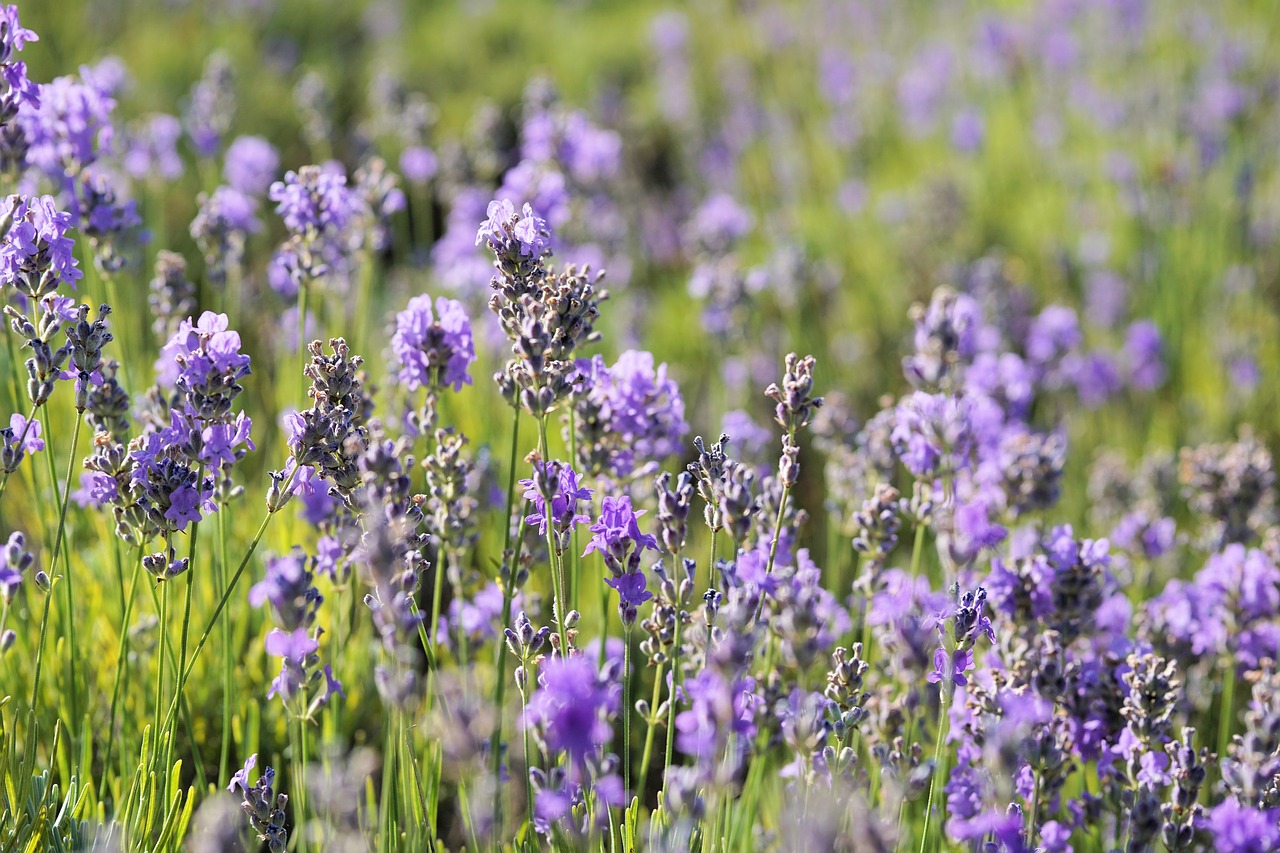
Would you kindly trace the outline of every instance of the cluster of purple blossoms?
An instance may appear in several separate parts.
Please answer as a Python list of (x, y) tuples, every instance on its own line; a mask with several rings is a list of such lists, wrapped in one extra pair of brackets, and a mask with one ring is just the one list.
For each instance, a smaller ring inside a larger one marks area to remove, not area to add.
[(234, 793), (238, 787), (244, 799), (241, 805), (260, 841), (265, 842), (270, 853), (284, 853), (287, 845), (286, 809), (288, 802), (288, 795), (274, 791), (275, 771), (268, 765), (253, 785), (249, 785), (248, 774), (257, 764), (257, 753), (247, 759), (242, 769), (234, 773), (227, 790)]
[(368, 211), (361, 193), (348, 186), (346, 175), (337, 164), (327, 164), (323, 166), (312, 165), (286, 173), (285, 179), (272, 184), (267, 195), (292, 235), (272, 258), (270, 276), (271, 286), (285, 297), (292, 296), (312, 281), (344, 273), (349, 255), (360, 246), (362, 220)]
[(655, 366), (652, 353), (629, 350), (620, 355), (614, 365), (608, 367), (601, 356), (577, 360), (578, 382), (573, 394), (579, 465), (597, 475), (603, 474), (623, 481), (650, 473), (657, 464), (681, 451), (689, 428), (684, 417), (684, 403), (677, 384), (668, 377), (666, 364)]
[(91, 74), (84, 74), (82, 81), (70, 76), (59, 77), (40, 86), (38, 105), (26, 100), (19, 109), (18, 120), (26, 146), (25, 163), (45, 174), (56, 187), (69, 187), (75, 176), (111, 151), (114, 135), (111, 119), (116, 103), (108, 81), (95, 80)]
[(600, 673), (586, 656), (577, 656), (547, 659), (539, 667), (538, 689), (530, 697), (522, 724), (536, 736), (545, 753), (552, 759), (563, 753), (566, 764), (556, 772), (531, 771), (532, 782), (536, 788), (534, 823), (539, 832), (550, 835), (552, 826), (569, 816), (572, 806), (584, 802), (589, 794), (595, 798), (598, 811), (588, 811), (587, 827), (571, 827), (576, 833), (608, 820), (608, 809), (624, 804), (625, 796), (621, 780), (612, 769), (617, 760), (602, 751), (612, 738), (611, 718), (619, 711), (618, 681), (612, 665)]
[(546, 221), (534, 213), (532, 206), (526, 202), (518, 213), (515, 206), (508, 198), (491, 201), (486, 210), (486, 217), (476, 233), (475, 246), (486, 245), (498, 258), (500, 263), (521, 260), (538, 261), (551, 251), (551, 234)]
[(223, 176), (229, 187), (249, 196), (259, 196), (267, 191), (275, 181), (280, 164), (280, 157), (276, 147), (263, 138), (255, 136), (239, 136), (227, 148), (223, 169)]
[(590, 516), (580, 513), (578, 508), (581, 501), (592, 501), (594, 491), (581, 485), (579, 476), (570, 465), (554, 460), (536, 464), (533, 478), (520, 480), (519, 484), (525, 488), (524, 499), (533, 502), (534, 512), (523, 520), (529, 525), (537, 525), (540, 537), (552, 532), (558, 553), (563, 553), (567, 549), (570, 535), (575, 526), (590, 523)]
[(431, 298), (424, 294), (412, 298), (405, 309), (396, 315), (396, 329), (391, 340), (392, 350), (398, 364), (398, 378), (410, 392), (424, 387), (434, 392), (450, 387), (456, 392), (473, 381), (468, 371), (476, 356), (470, 321), (461, 302), (441, 297), (435, 299), (435, 311), (433, 316)]
[[(271, 630), (265, 642), (268, 654), (282, 658), (281, 671), (272, 682), (268, 698), (279, 696), (288, 711), (295, 716), (310, 718), (318, 709), (325, 707), (335, 694), (345, 696), (342, 686), (333, 675), (331, 666), (326, 664), (321, 672), (317, 653), (323, 629), (314, 624), (323, 598), (314, 584), (316, 560), (308, 556), (298, 547), (289, 554), (267, 559), (265, 579), (251, 587), (248, 602), (258, 608), (269, 602), (280, 626)], [(320, 679), (323, 671), (324, 689), (308, 702), (308, 692)], [(295, 704), (295, 696), (302, 699)]]
[(0, 83), (3, 87), (0, 91), (0, 126), (8, 125), (17, 115), (19, 110), (24, 104), (38, 109), (40, 102), (40, 87), (28, 78), (25, 62), (14, 59), (14, 54), (22, 50), (27, 43), (40, 40), (32, 30), (22, 27), (19, 21), (17, 6), (7, 4), (0, 12)]
[(600, 554), (611, 575), (604, 582), (619, 593), (619, 612), (624, 626), (629, 629), (635, 622), (639, 606), (654, 597), (646, 588), (646, 578), (640, 564), (644, 550), (658, 550), (656, 536), (640, 532), (638, 519), (645, 511), (636, 512), (632, 507), (630, 498), (608, 496), (603, 499), (600, 519), (590, 527), (593, 537), (583, 553), (584, 557), (594, 552)]
[(74, 243), (66, 233), (72, 226), (72, 214), (59, 210), (53, 196), (31, 197), (12, 195), (0, 207), (0, 222), (6, 226), (4, 238), (0, 243), (0, 280), (34, 301), (52, 293), (63, 283), (73, 287), (83, 274), (73, 253)]

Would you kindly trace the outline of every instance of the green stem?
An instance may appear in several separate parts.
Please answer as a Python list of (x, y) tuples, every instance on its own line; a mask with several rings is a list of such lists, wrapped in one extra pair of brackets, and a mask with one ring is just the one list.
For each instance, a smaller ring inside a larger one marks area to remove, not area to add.
[[(158, 637), (157, 667), (155, 687), (154, 722), (152, 733), (152, 769), (154, 769), (154, 760), (158, 756), (160, 749), (161, 728), (163, 701), (164, 664), (165, 660), (163, 644), (167, 628), (168, 594), (169, 585), (165, 584), (160, 595), (161, 604), (159, 610)], [(169, 727), (166, 721), (165, 728)]]
[(307, 764), (307, 737), (305, 720), (300, 717), (297, 719), (296, 738), (294, 753), (294, 777), (292, 794), (295, 804), (293, 815), (298, 850), (304, 853), (308, 848), (305, 829), (306, 817), (306, 787), (305, 772)]
[(1230, 745), (1235, 713), (1234, 708), (1234, 698), (1237, 678), (1235, 661), (1228, 656), (1222, 698), (1222, 705), (1219, 717), (1218, 744), (1218, 756), (1226, 756)]
[[(185, 687), (185, 677), (180, 674), (185, 672), (186, 657), (189, 634), (192, 599), (198, 545), (199, 521), (194, 521), (192, 525), (189, 541), (188, 564), (187, 564), (183, 614), (179, 648), (178, 665), (180, 675), (176, 690), (181, 694)], [(199, 468), (196, 483), (197, 494), (203, 491), (205, 476), (205, 466), (202, 462)], [(173, 733), (170, 732), (166, 754), (166, 766), (172, 766)]]
[(949, 678), (945, 676), (940, 685), (940, 694), (939, 719), (933, 756), (933, 770), (930, 777), (930, 783), (920, 849), (920, 853), (924, 853), (928, 840), (935, 792), (939, 777), (945, 773), (942, 752), (942, 747), (945, 733), (949, 725), (949, 716), (950, 694), (952, 689), (948, 685)]
[[(555, 587), (553, 608), (560, 642), (560, 654), (567, 659), (569, 652), (566, 625), (567, 612), (564, 607), (567, 603), (564, 591), (563, 567), (558, 559), (553, 525), (548, 522), (546, 536)], [(547, 464), (549, 457), (549, 444), (547, 436), (547, 415), (543, 414), (539, 419), (539, 449), (543, 464)]]
[(656, 729), (656, 715), (661, 696), (662, 679), (664, 674), (665, 661), (660, 661), (655, 672), (654, 683), (650, 705), (644, 749), (642, 755), (642, 764), (636, 794), (643, 799), (647, 787), (647, 783)]
[(45, 602), (42, 614), (35, 665), (31, 706), (33, 714), (36, 708), (39, 696), (43, 654), (46, 646), (47, 628), (52, 592), (52, 586), (55, 580), (50, 576), (50, 587), (45, 594)]
[[(76, 642), (72, 566), (68, 555), (63, 561), (66, 584), (65, 604), (68, 623), (68, 681), (70, 693), (71, 718), (74, 724), (68, 730), (73, 754), (77, 754), (78, 727), (81, 721), (79, 695), (76, 677), (78, 670), (78, 646)], [(60, 503), (59, 519), (50, 566), (51, 573), (55, 570), (62, 549), (69, 498), (71, 477), (74, 470), (76, 451), (84, 412), (78, 410), (74, 422), (71, 447), (68, 455), (66, 483), (60, 495), (53, 467), (51, 442), (46, 457), (55, 497)], [(47, 403), (43, 408), (46, 426), (51, 422)]]
[[(242, 560), (217, 605), (208, 623), (194, 648), (190, 659), (185, 666), (181, 678), (183, 685), (192, 671), (206, 642), (216, 626), (219, 618), (240, 578), (246, 569), (268, 526), (275, 513), (268, 511), (250, 544)], [(182, 696), (182, 691), (176, 691), (167, 715), (167, 721), (171, 721), (176, 713), (179, 701)], [(289, 489), (291, 483), (287, 480), (284, 489)]]
[(112, 689), (107, 736), (107, 743), (103, 766), (105, 772), (110, 772), (112, 752), (116, 741), (115, 725), (121, 686), (127, 667), (129, 631), (133, 608), (140, 579), (141, 563), (143, 548), (140, 544), (135, 555), (133, 572), (122, 618), (120, 635), (117, 651), (117, 666)]
[[(534, 849), (532, 836), (536, 835), (533, 824), (535, 806), (534, 801), (533, 787), (530, 781), (529, 772), (532, 768), (528, 725), (522, 725), (525, 772), (523, 783), (526, 794), (527, 821), (526, 840), (528, 849)], [(527, 697), (525, 691), (521, 689), (522, 724), (527, 722)], [(522, 665), (528, 666), (527, 662)]]
[(310, 288), (307, 282), (303, 282), (300, 286), (298, 302), (297, 346), (298, 358), (298, 368), (296, 373), (298, 384), (298, 406), (300, 411), (306, 406), (307, 396), (307, 383), (305, 373), (305, 369), (307, 362), (307, 346), (305, 328)]
[(624, 783), (623, 812), (622, 816), (623, 826), (623, 846), (625, 853), (631, 853), (631, 848), (628, 842), (631, 833), (627, 818), (630, 812), (629, 805), (631, 794), (631, 746), (630, 729), (631, 707), (631, 639), (632, 625), (625, 625), (624, 630), (624, 665), (622, 674), (623, 702), (622, 707), (623, 729), (622, 759)]
[[(671, 684), (668, 694), (668, 713), (665, 752), (664, 770), (672, 766), (674, 734), (677, 699), (676, 692), (680, 678), (679, 658), (681, 650), (682, 609), (680, 604), (677, 600), (676, 619), (671, 657)], [(678, 567), (681, 561), (678, 553), (675, 558)]]
[[(575, 524), (572, 534), (572, 549), (570, 553), (570, 577), (569, 581), (571, 608), (577, 610), (579, 605), (580, 570), (581, 564), (578, 526)], [(576, 411), (570, 406), (569, 411), (569, 446), (570, 464), (577, 466)]]
[(392, 787), (396, 762), (395, 739), (396, 726), (392, 720), (396, 712), (389, 710), (384, 715), (384, 723), (386, 727), (383, 766), (383, 774), (381, 792), (381, 822), (382, 828), (379, 848), (384, 851), (396, 849), (391, 843), (392, 829), (394, 822), (392, 806), (395, 798), (392, 794)]
[[(224, 611), (221, 622), (222, 628), (222, 660), (223, 668), (222, 722), (218, 779), (219, 789), (225, 788), (228, 783), (231, 717), (232, 666), (231, 655), (231, 634), (230, 613)], [(225, 512), (218, 512), (218, 532), (219, 544), (216, 571), (219, 588), (226, 588), (226, 571), (227, 537)]]
[[(499, 641), (495, 646), (495, 664), (496, 678), (494, 699), (495, 717), (494, 733), (491, 739), (491, 773), (495, 784), (500, 777), (501, 765), (501, 740), (503, 724), (502, 712), (506, 685), (504, 643)], [(519, 428), (521, 409), (515, 408), (509, 464), (502, 559), (507, 559), (507, 553), (511, 550), (512, 530), (512, 514), (515, 504), (516, 471), (518, 452)], [(502, 617), (504, 628), (509, 623), (517, 561), (513, 559), (507, 570), (507, 574), (504, 580)], [(495, 796), (493, 811), (495, 835), (500, 833), (502, 822), (502, 796)], [(532, 826), (532, 811), (530, 811), (530, 826)], [(526, 764), (527, 760), (527, 737), (526, 733)], [(524, 783), (528, 788), (528, 779)]]

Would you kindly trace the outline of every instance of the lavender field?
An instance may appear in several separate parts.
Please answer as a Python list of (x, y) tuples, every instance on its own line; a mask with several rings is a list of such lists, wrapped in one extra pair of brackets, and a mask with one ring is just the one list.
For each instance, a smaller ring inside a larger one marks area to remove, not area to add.
[(1031, 853), (1280, 850), (1280, 532), (1274, 453), (1280, 440), (1280, 6), (1272, 0), (1025, 0), (921, 3), (904, 0), (476, 0), (28, 0), (0, 8), (0, 852), (795, 851)]

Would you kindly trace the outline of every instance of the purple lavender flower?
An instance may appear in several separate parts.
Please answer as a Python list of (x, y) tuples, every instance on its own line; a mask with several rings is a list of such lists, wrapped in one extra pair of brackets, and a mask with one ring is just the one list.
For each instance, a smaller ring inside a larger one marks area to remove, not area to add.
[(176, 146), (182, 134), (181, 124), (176, 117), (166, 114), (156, 114), (147, 119), (129, 139), (128, 148), (123, 156), (123, 165), (126, 172), (138, 181), (158, 177), (174, 181), (183, 174), (183, 163)]
[(271, 766), (266, 766), (255, 784), (249, 786), (248, 773), (257, 765), (257, 753), (248, 758), (241, 770), (236, 771), (227, 790), (234, 793), (238, 787), (244, 797), (241, 807), (248, 816), (251, 825), (261, 841), (266, 843), (270, 853), (284, 853), (287, 845), (286, 808), (289, 798), (283, 793), (276, 793), (274, 789), (275, 771)]
[(229, 329), (227, 315), (205, 311), (196, 322), (185, 320), (163, 348), (156, 366), (159, 381), (171, 384), (185, 393), (198, 414), (209, 420), (226, 414), (232, 398), (242, 389), (236, 383), (249, 373), (250, 357), (240, 352), (241, 340), (238, 333)]
[(1229, 795), (1224, 801), (1209, 811), (1200, 828), (1208, 833), (1213, 840), (1213, 849), (1221, 853), (1266, 853), (1280, 847), (1280, 809), (1257, 809), (1242, 805)]
[(18, 15), (18, 9), (16, 5), (6, 5), (0, 11), (0, 63), (6, 63), (10, 61), (14, 52), (22, 50), (27, 43), (39, 41), (38, 35), (31, 30), (21, 26)]
[(74, 243), (66, 234), (72, 223), (72, 214), (58, 210), (52, 196), (30, 197), (14, 195), (8, 197), (0, 208), (0, 219), (11, 219), (11, 224), (0, 245), (0, 282), (13, 286), (26, 296), (37, 299), (51, 292), (62, 283), (75, 287), (75, 282), (84, 276), (73, 253)]
[(581, 783), (589, 760), (597, 756), (612, 734), (609, 718), (617, 711), (618, 698), (615, 685), (600, 677), (591, 661), (584, 656), (548, 659), (540, 667), (539, 688), (529, 701), (525, 725), (538, 725), (550, 753), (567, 752), (572, 776)]
[(626, 613), (633, 613), (642, 604), (652, 599), (654, 595), (646, 590), (647, 580), (642, 570), (634, 573), (624, 574), (614, 578), (605, 578), (605, 584), (619, 592), (620, 601), (619, 608), (624, 614), (624, 624), (626, 624)]
[(404, 149), (399, 160), (399, 167), (406, 180), (413, 184), (426, 185), (437, 174), (439, 167), (438, 159), (432, 150), (424, 146), (409, 146)]
[(497, 255), (516, 254), (521, 257), (537, 259), (547, 254), (551, 247), (551, 237), (546, 221), (535, 214), (531, 205), (526, 203), (518, 214), (513, 203), (505, 198), (490, 201), (486, 211), (486, 218), (477, 231), (475, 246), (486, 244)]
[(309, 628), (314, 621), (317, 608), (322, 600), (312, 581), (313, 577), (307, 566), (307, 557), (296, 547), (289, 555), (266, 558), (266, 577), (250, 589), (248, 600), (253, 607), (260, 607), (269, 601), (286, 633), (301, 628)]
[(266, 638), (265, 647), (268, 654), (283, 659), (281, 672), (273, 681), (267, 697), (272, 698), (279, 695), (286, 704), (304, 687), (307, 681), (307, 669), (310, 658), (319, 647), (319, 642), (301, 627), (289, 633), (274, 627)]
[(970, 108), (959, 111), (953, 119), (950, 138), (952, 146), (961, 153), (971, 154), (980, 150), (984, 142), (986, 129), (984, 117), (979, 110)]
[(436, 298), (433, 317), (431, 297), (424, 294), (412, 298), (405, 309), (396, 315), (396, 329), (391, 341), (393, 353), (399, 365), (398, 377), (411, 392), (423, 387), (436, 391), (450, 385), (455, 392), (473, 382), (467, 370), (476, 357), (470, 321), (461, 302), (441, 297)]
[(44, 450), (46, 445), (41, 437), (41, 423), (36, 419), (27, 420), (25, 416), (19, 413), (15, 413), (11, 415), (8, 429), (3, 432), (6, 445), (23, 453), (32, 453)]
[(636, 546), (637, 550), (648, 549), (656, 550), (657, 542), (653, 535), (640, 533), (637, 519), (647, 511), (634, 512), (630, 497), (604, 497), (600, 520), (590, 527), (593, 537), (582, 556), (599, 551), (608, 563), (611, 558), (620, 561), (632, 546)]
[(18, 122), (28, 143), (27, 162), (44, 173), (56, 184), (61, 185), (68, 174), (73, 174), (97, 161), (102, 153), (110, 152), (113, 136), (111, 117), (116, 102), (111, 95), (86, 79), (83, 83), (67, 75), (40, 86), (38, 105), (29, 101), (24, 102), (18, 113)]
[(943, 473), (953, 472), (966, 468), (973, 441), (970, 419), (970, 408), (967, 398), (920, 392), (914, 392), (899, 402), (895, 414), (895, 421), (891, 435), (895, 447), (904, 465), (918, 478), (931, 479)]
[(590, 522), (589, 516), (578, 513), (578, 502), (592, 499), (594, 490), (580, 486), (578, 474), (568, 464), (552, 461), (541, 466), (551, 491), (551, 511), (547, 512), (547, 497), (542, 486), (536, 478), (519, 480), (520, 485), (525, 486), (524, 499), (533, 501), (535, 512), (525, 518), (525, 524), (538, 525), (539, 535), (546, 536), (549, 523), (554, 525), (558, 533), (566, 533), (578, 525)]
[(964, 686), (968, 684), (968, 679), (964, 673), (972, 667), (974, 662), (974, 652), (970, 649), (958, 649), (953, 653), (948, 653), (945, 648), (939, 647), (934, 651), (934, 669), (926, 675), (926, 680), (930, 683), (939, 683), (948, 679), (956, 686)]
[(668, 377), (666, 364), (654, 367), (654, 357), (649, 352), (629, 350), (621, 354), (613, 366), (607, 367), (602, 356), (577, 361), (579, 385), (575, 392), (575, 405), (579, 413), (579, 463), (622, 480), (643, 473), (642, 460), (653, 466), (662, 460), (681, 452), (689, 428), (684, 418), (684, 403), (677, 384)]
[(755, 682), (750, 678), (728, 679), (715, 669), (707, 668), (683, 682), (683, 691), (690, 707), (676, 716), (677, 745), (682, 752), (692, 756), (703, 765), (719, 760), (722, 748), (730, 735), (736, 736), (740, 744), (749, 743), (756, 733), (755, 713), (759, 698), (754, 694)]
[(333, 235), (343, 232), (354, 219), (363, 213), (364, 207), (359, 194), (347, 186), (347, 177), (338, 169), (331, 169), (318, 166), (304, 166), (298, 172), (288, 171), (283, 181), (277, 181), (270, 186), (268, 198), (277, 204), (276, 210), (290, 231), (298, 235), (305, 235), (310, 232)]
[(708, 197), (694, 213), (687, 227), (690, 241), (700, 250), (712, 255), (726, 254), (750, 233), (753, 223), (751, 214), (745, 210), (729, 195), (721, 193)]
[(222, 174), (230, 187), (249, 196), (258, 196), (270, 188), (276, 177), (280, 163), (278, 151), (270, 142), (258, 136), (239, 136), (227, 148)]
[(86, 471), (81, 474), (79, 488), (72, 492), (71, 499), (83, 508), (100, 508), (114, 504), (120, 496), (119, 485), (114, 477), (98, 471)]
[(1165, 382), (1166, 372), (1163, 360), (1163, 343), (1159, 331), (1152, 321), (1140, 321), (1131, 324), (1126, 332), (1124, 355), (1126, 371), (1130, 386), (1138, 390), (1152, 390), (1161, 386)]

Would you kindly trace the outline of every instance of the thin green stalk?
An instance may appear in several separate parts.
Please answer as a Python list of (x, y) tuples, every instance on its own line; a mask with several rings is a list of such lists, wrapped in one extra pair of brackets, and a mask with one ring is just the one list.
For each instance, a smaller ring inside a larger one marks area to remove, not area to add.
[(392, 716), (396, 713), (388, 709), (384, 715), (384, 723), (386, 727), (383, 763), (383, 772), (381, 792), (381, 830), (379, 847), (383, 852), (395, 849), (391, 844), (392, 829), (394, 822), (392, 807), (394, 799), (392, 795), (392, 783), (396, 761), (395, 740), (395, 727)]
[[(535, 832), (533, 828), (534, 802), (533, 786), (530, 784), (528, 771), (532, 768), (530, 749), (529, 725), (522, 725), (525, 772), (523, 783), (526, 794), (527, 821), (526, 842), (528, 850), (534, 849), (532, 839)], [(527, 723), (527, 693), (520, 688), (522, 715), (522, 723)], [(499, 827), (494, 827), (496, 832)]]
[[(297, 850), (303, 853), (308, 849), (305, 829), (306, 815), (306, 788), (305, 771), (307, 764), (307, 737), (305, 720), (299, 717), (297, 723), (293, 754), (294, 774), (292, 796), (295, 803), (294, 810), (294, 824), (296, 828)], [(291, 737), (294, 732), (291, 727)]]
[[(503, 724), (502, 714), (506, 683), (505, 668), (505, 643), (499, 641), (495, 646), (495, 661), (496, 681), (494, 691), (495, 724), (491, 745), (492, 776), (495, 781), (500, 778), (501, 762), (501, 739)], [(503, 561), (511, 549), (512, 531), (512, 514), (515, 503), (516, 470), (518, 453), (519, 427), (521, 410), (516, 407), (512, 430), (504, 530)], [(503, 587), (503, 610), (502, 617), (505, 628), (509, 618), (514, 590), (516, 567), (514, 558), (509, 566)], [(502, 824), (502, 797), (496, 796), (494, 802), (494, 833), (500, 832)], [(526, 734), (526, 762), (527, 758), (527, 738)]]
[[(275, 513), (269, 510), (257, 531), (236, 571), (214, 610), (209, 622), (192, 652), (190, 660), (186, 663), (182, 677), (184, 684), (194, 667), (204, 646), (217, 624), (220, 616), (237, 584), (247, 567)], [(183, 692), (177, 691), (168, 711), (167, 720), (171, 721), (174, 717)], [(286, 491), (291, 485), (292, 476), (284, 485)]]
[(305, 368), (307, 364), (307, 346), (305, 328), (310, 288), (304, 281), (300, 286), (298, 302), (297, 346), (298, 358), (298, 366), (296, 374), (298, 385), (298, 406), (300, 411), (306, 406), (307, 396), (307, 383), (305, 373)]
[(649, 711), (649, 715), (644, 748), (642, 755), (642, 765), (636, 793), (643, 799), (647, 787), (647, 783), (656, 729), (656, 715), (661, 696), (662, 679), (664, 674), (665, 661), (660, 661), (656, 669), (652, 694)]
[(157, 654), (157, 668), (155, 682), (154, 720), (152, 732), (152, 769), (154, 769), (154, 762), (160, 750), (161, 714), (163, 706), (163, 688), (165, 665), (165, 659), (163, 645), (164, 638), (167, 628), (168, 592), (169, 587), (166, 583), (160, 595), (161, 605), (159, 610), (158, 639), (159, 650)]
[(32, 693), (31, 708), (34, 713), (37, 706), (42, 668), (43, 653), (46, 646), (47, 628), (51, 597), (53, 592), (53, 585), (57, 581), (50, 575), (50, 587), (45, 594), (45, 602), (42, 614), (36, 658)]
[[(566, 625), (567, 612), (565, 608), (567, 603), (564, 592), (563, 568), (557, 557), (557, 552), (553, 524), (548, 524), (546, 537), (555, 586), (553, 611), (555, 615), (561, 655), (567, 657), (569, 652)], [(549, 460), (549, 444), (547, 436), (547, 417), (544, 413), (539, 419), (539, 429), (540, 453), (544, 464)]]
[(1226, 756), (1230, 745), (1235, 714), (1234, 707), (1234, 700), (1237, 678), (1235, 661), (1228, 656), (1226, 660), (1227, 664), (1223, 689), (1222, 704), (1219, 716), (1218, 745), (1218, 755)]
[[(222, 724), (219, 760), (218, 782), (220, 790), (228, 784), (230, 744), (232, 672), (231, 649), (231, 628), (229, 612), (224, 611), (221, 622), (222, 626), (222, 685), (223, 689), (222, 702)], [(226, 588), (226, 571), (227, 537), (225, 513), (220, 511), (217, 516), (219, 545), (216, 566), (216, 571), (219, 588)]]
[[(571, 609), (577, 610), (579, 605), (579, 593), (581, 564), (578, 526), (575, 524), (572, 534), (572, 549), (570, 553), (570, 577), (569, 581)], [(576, 414), (572, 405), (569, 409), (569, 453), (571, 465), (577, 465)]]
[[(78, 646), (76, 641), (72, 566), (69, 556), (63, 560), (66, 583), (65, 605), (68, 622), (68, 656), (67, 661), (72, 725), (68, 727), (72, 755), (76, 754), (78, 739), (78, 726), (81, 721), (79, 695), (76, 677), (78, 670)], [(76, 458), (76, 451), (84, 412), (78, 410), (74, 422), (71, 447), (68, 456), (66, 483), (60, 495), (53, 468), (51, 440), (46, 458), (55, 498), (60, 502), (59, 520), (50, 565), (50, 573), (56, 569), (65, 534), (65, 527), (70, 491), (70, 483)], [(46, 426), (51, 422), (47, 403), (43, 408)]]
[(624, 630), (624, 665), (622, 675), (623, 699), (622, 707), (623, 725), (623, 734), (622, 757), (624, 784), (623, 824), (625, 853), (632, 853), (627, 840), (630, 836), (627, 818), (630, 811), (628, 807), (631, 795), (631, 746), (630, 729), (631, 707), (631, 639), (632, 625), (625, 625)]
[(928, 842), (934, 799), (938, 780), (945, 772), (942, 750), (944, 735), (949, 725), (949, 716), (950, 696), (953, 689), (948, 686), (950, 678), (944, 678), (940, 683), (940, 702), (939, 719), (933, 756), (933, 770), (931, 775), (920, 849), (920, 853), (924, 853)]
[[(668, 713), (665, 752), (664, 771), (672, 765), (674, 734), (677, 701), (676, 696), (680, 673), (679, 665), (681, 634), (683, 621), (681, 617), (681, 606), (677, 603), (677, 612), (671, 657), (671, 685), (668, 691)], [(677, 553), (676, 564), (680, 563), (680, 557)]]
[[(198, 535), (200, 527), (199, 521), (195, 521), (192, 525), (189, 541), (189, 547), (185, 589), (183, 614), (179, 648), (178, 664), (179, 672), (185, 672), (186, 655), (189, 636), (190, 621), (194, 579), (196, 568), (198, 541)], [(166, 766), (172, 766), (173, 733), (171, 731), (166, 748)], [(197, 492), (202, 490), (205, 478), (205, 466), (202, 462), (199, 468), (196, 484)], [(179, 694), (185, 689), (185, 678), (180, 675), (177, 687)]]
[(115, 743), (115, 725), (121, 686), (127, 666), (129, 630), (137, 590), (140, 582), (141, 562), (144, 548), (139, 545), (135, 555), (133, 572), (122, 618), (120, 635), (117, 651), (117, 666), (112, 689), (106, 751), (103, 765), (107, 772), (110, 768), (112, 753)]

